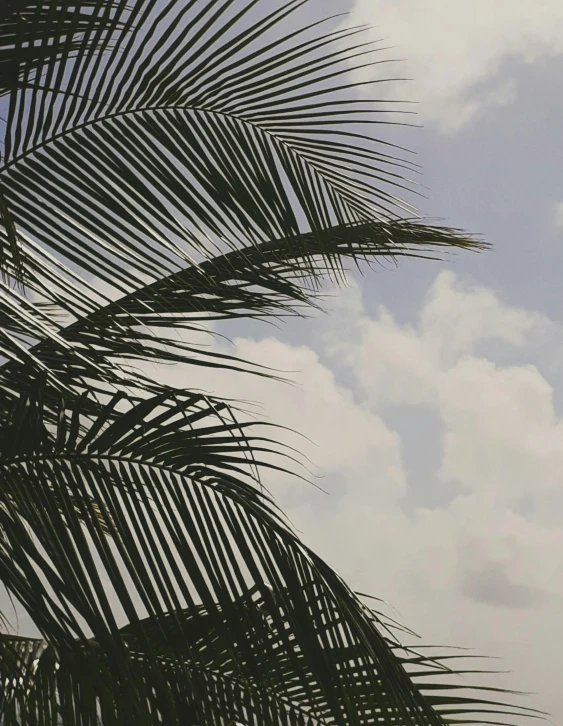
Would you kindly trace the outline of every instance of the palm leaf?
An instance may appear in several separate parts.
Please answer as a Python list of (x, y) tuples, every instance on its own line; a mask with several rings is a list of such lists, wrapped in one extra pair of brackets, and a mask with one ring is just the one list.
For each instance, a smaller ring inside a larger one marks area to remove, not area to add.
[[(456, 231), (409, 221), (391, 223), (374, 222), (331, 228), (321, 240), (316, 233), (301, 234), (297, 245), (286, 239), (273, 240), (248, 250), (236, 250), (156, 281), (117, 300), (98, 307), (60, 276), (54, 267), (45, 283), (33, 257), (27, 261), (28, 279), (38, 298), (53, 310), (59, 309), (61, 321), (42, 340), (40, 328), (34, 339), (36, 344), (12, 354), (11, 363), (0, 368), (0, 388), (16, 395), (22, 380), (32, 381), (39, 370), (46, 370), (71, 395), (77, 385), (80, 395), (87, 387), (84, 380), (96, 380), (115, 391), (123, 386), (124, 379), (141, 387), (150, 387), (150, 381), (122, 366), (127, 361), (181, 362), (241, 370), (275, 378), (274, 372), (230, 355), (195, 346), (168, 331), (201, 331), (210, 321), (290, 315), (317, 304), (319, 286), (330, 271), (322, 264), (322, 250), (329, 249), (332, 257), (367, 262), (404, 256), (431, 258), (438, 250), (478, 249), (484, 245)], [(32, 305), (6, 287), (17, 309), (25, 304), (34, 312), (40, 303)], [(29, 342), (31, 326), (22, 312), (19, 333)], [(305, 258), (316, 260), (312, 280), (306, 266)], [(61, 324), (71, 316), (76, 318), (70, 325)]]
[[(225, 417), (225, 405), (194, 394), (171, 402), (166, 394), (142, 402), (116, 416), (111, 415), (124, 401), (123, 397), (113, 400), (99, 419), (81, 427), (77, 408), (68, 419), (63, 411), (56, 431), (42, 422), (40, 395), (19, 407), (3, 437), (5, 446), (0, 463), (4, 499), (0, 519), (0, 573), (7, 588), (20, 601), (49, 642), (57, 648), (72, 648), (77, 640), (83, 648), (94, 639), (112, 668), (117, 684), (131, 677), (131, 658), (117, 624), (123, 616), (134, 626), (145, 612), (152, 618), (167, 617), (183, 625), (173, 612), (196, 613), (201, 602), (209, 611), (230, 607), (251, 585), (271, 590), (268, 615), (282, 634), (286, 629), (281, 617), (290, 621), (294, 635), (285, 639), (295, 643), (334, 714), (343, 710), (351, 723), (358, 723), (357, 705), (338, 671), (323, 624), (331, 611), (338, 620), (338, 638), (361, 651), (377, 670), (396, 709), (405, 714), (422, 710), (429, 722), (438, 722), (432, 710), (427, 708), (358, 599), (334, 572), (298, 541), (269, 497), (256, 486), (255, 468), (280, 467), (264, 458), (279, 448), (270, 440), (244, 431), (242, 425)], [(172, 650), (185, 647), (176, 634), (160, 627), (162, 641)], [(256, 645), (241, 639), (240, 646), (249, 664)], [(158, 654), (146, 640), (147, 659)], [(229, 625), (241, 635), (235, 619)]]
[[(200, 262), (212, 256), (211, 268), (222, 265), (216, 253), (232, 248), (242, 254), (222, 258), (238, 265), (224, 288), (208, 291), (224, 314), (254, 314), (283, 306), (286, 289), (295, 300), (296, 287), (274, 277), (335, 272), (342, 257), (389, 252), (415, 254), (423, 235), (428, 246), (465, 246), (465, 238), (434, 228), (405, 224), (391, 232), (373, 220), (385, 216), (373, 199), (388, 199), (386, 182), (396, 183), (394, 161), (361, 134), (341, 130), (344, 120), (359, 127), (380, 117), (346, 97), (349, 54), (341, 48), (342, 39), (355, 37), (355, 30), (317, 35), (321, 23), (278, 37), (302, 4), (301, 0), (286, 1), (273, 11), (264, 1), (204, 0), (158, 4), (153, 0), (89, 2), (81, 4), (27, 3), (7, 46), (14, 58), (29, 45), (46, 51), (39, 70), (35, 58), (24, 62), (24, 81), (11, 91), (4, 159), (0, 169), (0, 199), (4, 222), (1, 269), (7, 276), (0, 317), (12, 316), (20, 329), (1, 331), (0, 354), (10, 362), (0, 376), (8, 407), (25, 381), (47, 371), (56, 389), (71, 395), (76, 380), (81, 394), (92, 377), (115, 392), (123, 379), (123, 360), (180, 360), (259, 370), (227, 356), (207, 355), (152, 331), (151, 326), (189, 328), (186, 311), (196, 305), (193, 289), (178, 288), (185, 276), (188, 286)], [(243, 258), (257, 248), (263, 252), (252, 256), (262, 275), (268, 266), (268, 295), (233, 294)], [(12, 280), (24, 280), (33, 302), (8, 289)], [(291, 264), (276, 265), (272, 258), (291, 248)], [(111, 287), (105, 294), (88, 279), (93, 276)], [(151, 385), (128, 368), (133, 384)], [(72, 323), (67, 331), (47, 310)], [(125, 312), (110, 302), (121, 296)], [(71, 49), (77, 37), (81, 45), (77, 55)], [(275, 288), (284, 291), (271, 301)], [(389, 171), (373, 172), (379, 164)]]
[(300, 231), (317, 231), (329, 269), (335, 264), (329, 245), (324, 246), (322, 232), (333, 226), (379, 219), (394, 219), (403, 206), (393, 190), (406, 184), (401, 178), (403, 163), (388, 155), (389, 147), (373, 140), (366, 130), (382, 120), (381, 109), (357, 102), (346, 95), (351, 86), (344, 76), (351, 64), (363, 62), (363, 51), (345, 51), (341, 41), (357, 37), (354, 29), (318, 35), (318, 23), (279, 37), (289, 20), (298, 24), (298, 11), (304, 0), (288, 0), (274, 10), (263, 0), (174, 1), (135, 0), (126, 7), (124, 2), (108, 3), (118, 21), (102, 51), (82, 50), (78, 60), (52, 58), (45, 66), (45, 83), (21, 87), (11, 95), (4, 161), (0, 171), (6, 201), (21, 233), (40, 246), (39, 254), (56, 253), (84, 276), (93, 275), (123, 294), (220, 252), (285, 237), (298, 244)]
[(356, 262), (379, 256), (429, 256), (435, 248), (480, 246), (460, 234), (399, 219), (408, 206), (399, 199), (413, 166), (397, 156), (401, 151), (372, 137), (372, 124), (384, 122), (386, 107), (349, 98), (348, 67), (371, 61), (373, 48), (362, 44), (346, 51), (341, 41), (359, 38), (357, 29), (318, 34), (320, 23), (302, 27), (296, 14), (306, 0), (284, 0), (274, 11), (266, 0), (83, 0), (68, 2), (10, 2), (0, 13), (0, 91), (10, 95), (4, 151), (0, 168), (0, 357), (6, 361), (0, 372), (0, 577), (39, 627), (43, 640), (0, 637), (1, 713), (4, 724), (218, 723), (225, 722), (367, 724), (384, 718), (400, 724), (437, 724), (507, 707), (449, 693), (447, 684), (416, 685), (433, 663), (407, 656), (385, 634), (384, 626), (332, 569), (300, 542), (262, 486), (259, 472), (273, 468), (288, 473), (290, 454), (248, 421), (241, 423), (231, 402), (158, 386), (128, 365), (137, 360), (182, 361), (271, 374), (230, 356), (202, 353), (186, 343), (171, 344), (166, 330), (192, 328), (211, 319), (282, 314), (314, 302), (321, 277), (340, 278), (344, 256)]
[[(345, 702), (330, 703), (300, 648), (292, 625), (270, 589), (254, 587), (225, 607), (210, 609), (200, 606), (190, 611), (172, 612), (163, 617), (151, 617), (121, 628), (120, 633), (130, 653), (137, 682), (146, 686), (143, 695), (152, 711), (153, 723), (187, 722), (196, 719), (201, 723), (230, 722), (272, 724), (313, 724), (350, 723)], [(84, 722), (105, 707), (105, 723), (120, 717), (121, 704), (108, 677), (108, 669), (94, 643), (56, 649), (44, 641), (5, 636), (0, 639), (2, 676), (12, 683), (7, 690), (4, 723), (8, 726), (37, 719), (40, 724), (55, 724), (61, 705), (72, 701)], [(453, 656), (433, 657), (417, 656), (396, 647), (397, 659), (418, 683), (426, 701), (441, 714), (441, 723), (488, 723), (481, 718), (542, 717), (539, 712), (497, 700), (495, 689), (476, 689), (463, 685), (460, 677), (475, 671), (449, 665)], [(357, 713), (357, 723), (389, 722), (412, 725), (428, 723), (423, 708), (406, 712), (395, 706), (384, 679), (360, 648), (349, 647), (338, 634), (338, 615), (328, 607), (323, 613), (324, 640)], [(76, 693), (91, 692), (89, 704), (76, 698)], [(45, 719), (45, 703), (54, 715)], [(89, 670), (76, 664), (89, 660)], [(281, 610), (281, 619), (269, 614)]]
[[(6, 15), (7, 48), (22, 66), (23, 80), (11, 91), (4, 159), (0, 169), (0, 206), (5, 229), (0, 238), (5, 286), (0, 315), (15, 320), (0, 336), (0, 354), (9, 362), (0, 376), (6, 412), (20, 389), (46, 371), (54, 387), (68, 396), (85, 391), (119, 390), (125, 375), (143, 387), (151, 384), (122, 363), (141, 359), (180, 360), (259, 371), (228, 356), (209, 355), (151, 330), (151, 326), (190, 328), (197, 305), (192, 286), (197, 264), (211, 258), (211, 268), (236, 262), (227, 285), (215, 290), (208, 275), (209, 294), (227, 315), (258, 314), (296, 299), (296, 286), (274, 278), (336, 272), (342, 254), (354, 258), (369, 253), (415, 254), (423, 236), (428, 246), (465, 246), (464, 236), (405, 223), (394, 231), (373, 222), (386, 216), (373, 200), (391, 200), (385, 189), (397, 180), (395, 162), (359, 132), (364, 119), (369, 124), (380, 117), (346, 97), (349, 54), (340, 44), (356, 31), (317, 34), (321, 23), (287, 34), (285, 22), (297, 20), (301, 0), (289, 0), (272, 11), (267, 2), (223, 0), (157, 3), (153, 0), (79, 3), (26, 3), (21, 16)], [(233, 294), (244, 256), (257, 249), (263, 251), (251, 257), (262, 275), (268, 266), (268, 296), (249, 294), (247, 281)], [(10, 290), (11, 282), (25, 280), (28, 299)], [(291, 264), (275, 265), (281, 249), (291, 250)], [(22, 51), (32, 46), (40, 54), (29, 59)], [(235, 254), (218, 259), (217, 253), (232, 248)], [(344, 120), (359, 131), (342, 131)], [(125, 311), (111, 303), (121, 296)], [(210, 301), (200, 308), (212, 314)], [(102, 294), (99, 281), (110, 287)], [(96, 379), (95, 389), (85, 382)]]

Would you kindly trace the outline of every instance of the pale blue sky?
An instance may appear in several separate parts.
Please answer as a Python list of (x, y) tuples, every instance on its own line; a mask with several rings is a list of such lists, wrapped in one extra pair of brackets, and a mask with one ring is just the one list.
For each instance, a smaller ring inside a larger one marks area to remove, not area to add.
[[(375, 35), (398, 47), (389, 54), (410, 59), (411, 95), (420, 92), (422, 129), (393, 129), (385, 136), (416, 151), (428, 199), (419, 201), (420, 212), (483, 236), (493, 248), (480, 254), (459, 254), (450, 262), (403, 261), (397, 269), (368, 273), (357, 289), (331, 301), (337, 313), (313, 322), (291, 322), (271, 339), (272, 329), (249, 326), (229, 328), (241, 351), (256, 354), (262, 362), (304, 371), (297, 378), (306, 394), (291, 407), (284, 392), (233, 383), (234, 390), (264, 401), (273, 418), (298, 428), (320, 445), (310, 452), (325, 475), (322, 485), (333, 493), (330, 505), (316, 492), (282, 490), (282, 502), (308, 538), (355, 586), (383, 597), (398, 608), (402, 619), (428, 641), (474, 647), (480, 653), (504, 658), (498, 667), (514, 672), (498, 684), (538, 693), (529, 703), (551, 712), (554, 724), (562, 720), (563, 629), (559, 621), (563, 602), (563, 415), (563, 228), (558, 226), (556, 207), (563, 199), (563, 107), (561, 103), (563, 53), (555, 29), (563, 39), (563, 19), (557, 4), (480, 0), (472, 5), (461, 1), (419, 0), (416, 19), (408, 2), (357, 0), (355, 18), (378, 25)], [(346, 8), (347, 2), (310, 3), (310, 17)], [(459, 55), (455, 43), (441, 42), (444, 31), (459, 42)], [(475, 56), (476, 80), (466, 54)], [(400, 84), (391, 95), (406, 98)], [(474, 26), (470, 8), (481, 15)], [(418, 24), (420, 39), (408, 22)], [(354, 449), (354, 463), (345, 453)]]
[[(387, 55), (410, 59), (410, 87), (394, 86), (392, 97), (418, 97), (424, 129), (388, 129), (386, 137), (416, 151), (428, 199), (419, 201), (420, 212), (484, 237), (494, 248), (481, 254), (459, 253), (450, 262), (403, 261), (397, 269), (375, 270), (329, 301), (332, 313), (312, 321), (292, 321), (280, 329), (246, 323), (226, 328), (242, 356), (295, 372), (296, 389), (239, 377), (189, 369), (189, 385), (222, 394), (261, 401), (272, 420), (300, 430), (318, 444), (303, 451), (315, 460), (330, 498), (302, 484), (274, 478), (269, 485), (305, 537), (356, 588), (384, 598), (399, 610), (399, 618), (423, 636), (423, 642), (474, 647), (476, 652), (504, 658), (498, 667), (514, 672), (499, 679), (498, 685), (537, 692), (529, 704), (550, 711), (555, 724), (563, 720), (560, 679), (563, 672), (563, 347), (563, 225), (558, 227), (557, 204), (563, 201), (563, 107), (560, 101), (563, 79), (563, 10), (553, 0), (416, 0), (312, 0), (303, 12), (303, 20), (352, 9), (352, 19), (377, 25), (372, 36), (397, 47)], [(167, 380), (186, 385), (188, 371), (166, 369)]]

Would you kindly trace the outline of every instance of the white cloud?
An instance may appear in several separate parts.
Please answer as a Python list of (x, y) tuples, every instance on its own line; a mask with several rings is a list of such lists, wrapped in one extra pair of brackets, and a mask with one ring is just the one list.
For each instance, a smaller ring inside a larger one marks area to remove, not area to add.
[(553, 388), (533, 364), (500, 366), (476, 353), (479, 344), (489, 339), (522, 348), (535, 329), (549, 331), (545, 319), (540, 315), (504, 305), (487, 289), (462, 283), (451, 273), (441, 273), (436, 279), (422, 309), (416, 326), (398, 325), (386, 310), (381, 310), (376, 319), (358, 315), (348, 326), (356, 329), (357, 337), (342, 344), (330, 331), (325, 338), (329, 354), (352, 369), (372, 408), (383, 411), (385, 406), (425, 403), (437, 411), (444, 426), (442, 465), (438, 474), (443, 481), (459, 483), (466, 492), (490, 492), (511, 507), (527, 495), (534, 496), (561, 487), (563, 466), (563, 424), (554, 411)]
[[(563, 669), (559, 622), (563, 596), (563, 422), (554, 406), (553, 385), (536, 367), (539, 359), (554, 351), (560, 331), (541, 315), (505, 304), (491, 291), (442, 271), (429, 290), (414, 324), (399, 324), (384, 307), (373, 316), (366, 313), (359, 289), (349, 289), (333, 301), (334, 314), (318, 321), (318, 336), (309, 347), (291, 345), (275, 338), (234, 338), (235, 352), (243, 358), (293, 373), (294, 387), (240, 374), (195, 368), (166, 370), (167, 381), (211, 391), (218, 395), (260, 402), (267, 419), (297, 430), (315, 442), (289, 435), (283, 437), (314, 461), (318, 484), (332, 493), (328, 497), (311, 486), (275, 473), (264, 480), (305, 539), (356, 588), (383, 597), (399, 609), (399, 618), (424, 636), (424, 641), (475, 647), (476, 652), (505, 657), (501, 666), (514, 672), (498, 685), (537, 691), (533, 704), (551, 710), (554, 720), (563, 717), (557, 676)], [(425, 492), (417, 492), (417, 506), (405, 506), (414, 488), (423, 486), (401, 441), (402, 427), (413, 405), (428, 415), (416, 458), (425, 459), (424, 442), (433, 437), (442, 454), (432, 476), (451, 494), (440, 506), (424, 504)], [(500, 362), (491, 351), (504, 349), (517, 351), (518, 362)]]
[(557, 202), (554, 206), (554, 222), (557, 229), (563, 229), (563, 202)]
[[(296, 381), (294, 385), (273, 382), (267, 379), (226, 371), (217, 372), (212, 369), (190, 370), (190, 386), (221, 396), (249, 402), (248, 408), (256, 419), (283, 425), (304, 436), (272, 430), (263, 431), (264, 435), (280, 437), (309, 460), (314, 482), (322, 488), (326, 486), (322, 477), (337, 477), (344, 488), (328, 499), (320, 494), (323, 507), (336, 507), (341, 496), (353, 490), (356, 482), (372, 477), (382, 502), (387, 506), (396, 501), (405, 493), (405, 476), (402, 468), (399, 437), (365, 406), (357, 404), (350, 390), (337, 384), (333, 372), (319, 360), (318, 354), (308, 347), (288, 345), (275, 338), (269, 337), (257, 341), (235, 337), (234, 342), (237, 355), (246, 360), (287, 372), (284, 377)], [(274, 495), (288, 497), (291, 502), (301, 502), (310, 498), (313, 489), (305, 483), (292, 481), (280, 474), (273, 474), (267, 478)], [(167, 383), (186, 385), (186, 369), (176, 368), (165, 371)]]
[(421, 119), (438, 124), (443, 131), (454, 131), (492, 106), (510, 104), (518, 92), (514, 80), (502, 76), (502, 63), (509, 58), (531, 63), (539, 58), (560, 55), (563, 51), (563, 5), (557, 0), (473, 0), (469, 2), (454, 2), (445, 0), (356, 0), (352, 21), (372, 24), (374, 38), (382, 37), (396, 49), (395, 57), (406, 58), (407, 77), (414, 79), (407, 98), (402, 94), (402, 99), (421, 101)]
[[(428, 294), (416, 327), (398, 325), (387, 310), (382, 309), (375, 320), (355, 313), (343, 326), (348, 330), (348, 337), (344, 340), (339, 331), (329, 331), (324, 338), (327, 350), (348, 365), (353, 365), (359, 382), (380, 402), (397, 404), (406, 403), (421, 403), (435, 398), (438, 393), (438, 381), (453, 362), (473, 353), (477, 345), (488, 340), (494, 340), (518, 346), (523, 344), (528, 332), (545, 325), (544, 318), (538, 314), (503, 306), (490, 290), (459, 281), (451, 272), (443, 272), (436, 279)], [(358, 300), (352, 303), (346, 301), (340, 304), (341, 313), (348, 316), (348, 309), (358, 311)], [(351, 331), (355, 331), (355, 341)]]

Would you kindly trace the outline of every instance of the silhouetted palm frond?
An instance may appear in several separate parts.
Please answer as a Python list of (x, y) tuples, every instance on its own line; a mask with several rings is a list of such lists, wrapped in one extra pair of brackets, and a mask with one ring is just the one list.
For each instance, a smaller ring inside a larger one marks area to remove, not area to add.
[(0, 93), (5, 95), (6, 119), (0, 179), (0, 577), (42, 634), (40, 639), (0, 635), (0, 719), (3, 726), (198, 724), (418, 724), (472, 723), (477, 712), (492, 722), (518, 709), (490, 703), (485, 691), (453, 693), (448, 682), (427, 680), (437, 663), (400, 647), (380, 620), (331, 568), (301, 542), (263, 486), (270, 470), (292, 475), (295, 454), (276, 443), (276, 428), (240, 417), (236, 403), (159, 384), (135, 366), (147, 362), (197, 364), (275, 377), (278, 372), (193, 344), (188, 336), (215, 320), (287, 315), (317, 304), (320, 282), (343, 279), (345, 259), (356, 265), (405, 256), (431, 258), (440, 253), (484, 246), (463, 233), (413, 220), (412, 207), (398, 196), (410, 190), (412, 166), (401, 149), (373, 136), (385, 121), (389, 103), (357, 100), (348, 73), (351, 66), (382, 62), (357, 29), (334, 30), (322, 23), (301, 24), (298, 12), (306, 0), (52, 0), (6, 3), (0, 9)]

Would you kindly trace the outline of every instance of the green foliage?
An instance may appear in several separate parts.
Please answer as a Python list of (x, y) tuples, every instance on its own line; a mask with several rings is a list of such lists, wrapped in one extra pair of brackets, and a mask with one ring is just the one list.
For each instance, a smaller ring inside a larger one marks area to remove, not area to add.
[(21, 604), (42, 635), (38, 640), (5, 633), (0, 636), (0, 722), (5, 726), (143, 724), (429, 724), (490, 722), (525, 711), (493, 701), (444, 677), (466, 672), (400, 646), (394, 625), (367, 607), (333, 570), (300, 541), (262, 485), (270, 469), (296, 475), (294, 454), (276, 444), (273, 426), (241, 419), (235, 403), (158, 384), (136, 367), (145, 361), (202, 365), (275, 378), (273, 372), (236, 357), (196, 348), (177, 333), (202, 329), (208, 321), (296, 314), (317, 302), (322, 280), (342, 281), (346, 258), (355, 264), (404, 256), (429, 258), (452, 249), (479, 249), (484, 245), (456, 231), (425, 224), (397, 196), (412, 168), (397, 148), (374, 138), (374, 124), (386, 123), (380, 105), (354, 98), (349, 66), (378, 61), (356, 30), (325, 30), (322, 22), (303, 27), (297, 13), (306, 0), (40, 0), (10, 3), (0, 9), (0, 93), (6, 97), (7, 115), (0, 175), (0, 487), (0, 570), (5, 589)]

